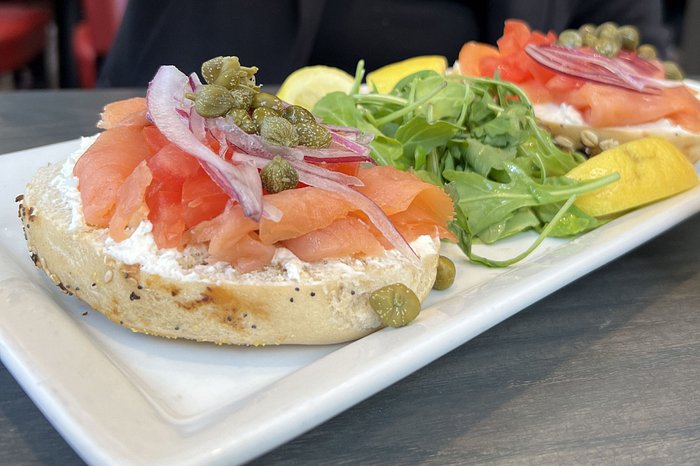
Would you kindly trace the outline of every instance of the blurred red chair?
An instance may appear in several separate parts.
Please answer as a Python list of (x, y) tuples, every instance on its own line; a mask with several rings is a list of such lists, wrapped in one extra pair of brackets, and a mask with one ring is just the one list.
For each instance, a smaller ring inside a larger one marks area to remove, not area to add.
[(84, 19), (75, 26), (72, 36), (72, 48), (77, 69), (78, 81), (82, 88), (95, 88), (98, 70), (98, 60), (106, 55), (112, 45), (122, 19), (128, 0), (82, 0), (82, 10)]
[(50, 7), (42, 3), (13, 1), (14, 2), (0, 2), (0, 76), (9, 77), (13, 85), (14, 81), (12, 76), (14, 72), (19, 71), (25, 68), (46, 49), (48, 38), (48, 30), (52, 20), (52, 11)]

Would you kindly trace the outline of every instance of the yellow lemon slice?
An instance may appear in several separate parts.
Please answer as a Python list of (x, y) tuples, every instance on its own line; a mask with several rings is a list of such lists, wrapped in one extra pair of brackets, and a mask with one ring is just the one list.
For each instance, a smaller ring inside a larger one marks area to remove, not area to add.
[(320, 65), (315, 65), (298, 69), (289, 75), (282, 84), (277, 94), (280, 99), (289, 103), (304, 107), (309, 110), (312, 110), (315, 104), (324, 96), (329, 93), (337, 91), (345, 92), (349, 92), (354, 82), (354, 77), (342, 70), (337, 68)]
[(621, 176), (619, 180), (597, 191), (581, 196), (575, 201), (575, 205), (590, 215), (598, 217), (615, 214), (674, 195), (698, 185), (698, 176), (693, 166), (676, 146), (664, 139), (650, 137), (633, 141), (605, 151), (591, 158), (570, 171), (566, 176), (579, 180), (585, 180), (597, 178), (616, 172)]
[(432, 55), (430, 56), (418, 56), (384, 66), (367, 74), (366, 80), (370, 88), (376, 88), (379, 93), (389, 93), (397, 83), (403, 78), (413, 73), (424, 70), (433, 70), (443, 75), (447, 68), (447, 59), (443, 56)]

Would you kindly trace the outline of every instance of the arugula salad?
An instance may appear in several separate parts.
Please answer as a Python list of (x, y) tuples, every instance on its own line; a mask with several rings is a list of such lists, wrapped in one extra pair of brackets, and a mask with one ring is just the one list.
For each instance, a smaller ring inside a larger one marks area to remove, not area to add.
[[(450, 226), (458, 239), (460, 248), (471, 261), (494, 267), (508, 266), (526, 257), (547, 237), (568, 237), (596, 228), (604, 222), (586, 214), (573, 205), (576, 196), (595, 190), (618, 179), (617, 174), (590, 181), (574, 181), (564, 175), (586, 159), (582, 154), (564, 151), (553, 143), (549, 134), (538, 126), (529, 98), (516, 86), (500, 80), (441, 74), (428, 70), (415, 73), (402, 79), (389, 94), (360, 91), (364, 75), (364, 63), (359, 61), (350, 93), (336, 92), (327, 94), (314, 106), (313, 113), (327, 124), (356, 127), (374, 136), (370, 144), (371, 154), (377, 163), (415, 172), (423, 179), (443, 187), (452, 197), (455, 207), (455, 217)], [(489, 244), (527, 230), (535, 230), (540, 234), (527, 250), (507, 260), (493, 260), (476, 254), (471, 247), (476, 243)]]

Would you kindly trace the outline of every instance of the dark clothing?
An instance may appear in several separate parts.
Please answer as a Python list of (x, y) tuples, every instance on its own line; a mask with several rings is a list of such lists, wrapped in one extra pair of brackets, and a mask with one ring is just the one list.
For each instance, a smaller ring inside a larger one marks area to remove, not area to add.
[(258, 83), (278, 84), (292, 71), (306, 65), (321, 64), (342, 68), (352, 74), (359, 59), (364, 59), (369, 70), (412, 56), (428, 54), (444, 55), (453, 62), (464, 42), (471, 40), (493, 43), (501, 36), (505, 19), (512, 18), (524, 19), (533, 29), (560, 31), (589, 22), (596, 24), (611, 20), (623, 24), (634, 24), (640, 28), (643, 40), (654, 44), (663, 52), (670, 38), (661, 21), (662, 0), (493, 0), (489, 1), (365, 0), (344, 1), (318, 0), (278, 0), (270, 1), (248, 0), (130, 0), (121, 28), (101, 73), (100, 86), (145, 86), (161, 64), (174, 64), (184, 72), (198, 71), (202, 62), (216, 55), (238, 55), (244, 65), (259, 66)]

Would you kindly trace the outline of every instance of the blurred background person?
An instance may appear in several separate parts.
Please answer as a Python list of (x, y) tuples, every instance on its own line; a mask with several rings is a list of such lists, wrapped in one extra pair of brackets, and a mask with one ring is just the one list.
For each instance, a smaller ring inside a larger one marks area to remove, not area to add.
[(515, 18), (525, 21), (535, 30), (559, 32), (586, 23), (598, 24), (608, 21), (638, 26), (645, 42), (655, 45), (663, 56), (668, 54), (671, 36), (662, 19), (662, 0), (535, 0), (522, 1), (378, 0), (330, 1), (318, 0), (234, 1), (220, 0), (130, 0), (114, 44), (105, 61), (98, 84), (102, 86), (145, 86), (161, 64), (172, 64), (183, 70), (199, 70), (202, 61), (217, 55), (237, 55), (243, 64), (259, 66), (258, 82), (278, 85), (294, 70), (307, 65), (320, 64), (341, 68), (352, 74), (358, 61), (364, 58), (368, 71), (416, 55), (443, 55), (452, 63), (464, 42), (471, 40), (493, 43), (501, 36), (505, 19)]

